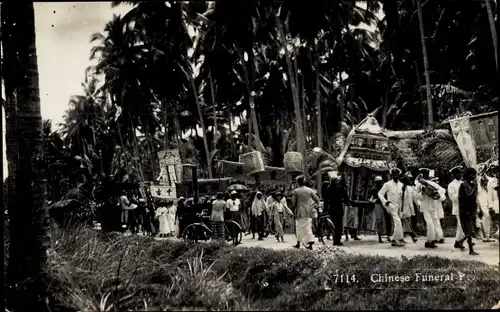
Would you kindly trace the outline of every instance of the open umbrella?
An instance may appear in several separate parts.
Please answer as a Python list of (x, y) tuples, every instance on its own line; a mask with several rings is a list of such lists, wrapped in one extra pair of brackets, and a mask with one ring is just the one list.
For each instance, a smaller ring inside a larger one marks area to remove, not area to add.
[(234, 191), (245, 192), (249, 191), (248, 187), (244, 186), (246, 185), (238, 184), (231, 184), (227, 189), (227, 191)]

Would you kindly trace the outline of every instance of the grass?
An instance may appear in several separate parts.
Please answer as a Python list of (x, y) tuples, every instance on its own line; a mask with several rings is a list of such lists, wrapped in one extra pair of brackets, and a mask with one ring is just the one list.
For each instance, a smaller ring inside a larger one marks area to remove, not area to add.
[[(258, 248), (238, 248), (216, 243), (189, 245), (182, 242), (157, 241), (148, 237), (105, 235), (82, 226), (71, 230), (53, 229), (53, 243), (49, 268), (52, 279), (50, 287), (53, 297), (53, 309), (74, 311), (179, 310), (315, 310), (358, 309), (435, 309), (492, 308), (500, 298), (500, 274), (498, 268), (479, 263), (431, 257), (421, 257), (394, 259), (381, 257), (348, 255), (331, 247), (312, 253), (306, 250), (289, 250), (281, 251)], [(468, 273), (469, 278), (463, 281), (423, 283), (415, 281), (405, 283), (377, 284), (370, 282), (370, 275), (374, 273), (397, 275), (411, 275), (428, 269), (439, 269), (455, 273), (459, 271)], [(359, 282), (347, 284), (334, 282), (336, 273), (355, 274)]]

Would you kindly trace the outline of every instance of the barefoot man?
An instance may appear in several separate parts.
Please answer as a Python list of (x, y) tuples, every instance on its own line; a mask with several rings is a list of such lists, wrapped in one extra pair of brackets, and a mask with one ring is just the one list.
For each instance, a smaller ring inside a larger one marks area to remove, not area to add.
[(314, 236), (312, 230), (312, 214), (311, 199), (319, 206), (319, 199), (312, 189), (305, 186), (305, 180), (303, 176), (299, 176), (297, 179), (297, 183), (299, 187), (292, 192), (292, 208), (293, 212), (296, 217), (296, 228), (297, 244), (293, 246), (296, 248), (300, 248), (301, 243), (308, 247), (307, 248), (312, 250), (312, 246), (314, 243)]

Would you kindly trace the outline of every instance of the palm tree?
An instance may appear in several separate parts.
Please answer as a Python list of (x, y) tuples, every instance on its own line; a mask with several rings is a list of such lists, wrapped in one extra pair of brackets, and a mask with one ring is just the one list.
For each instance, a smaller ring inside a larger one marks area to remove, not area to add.
[(48, 232), (49, 219), (46, 203), (46, 182), (44, 174), (42, 118), (40, 112), (39, 82), (35, 40), (34, 10), (32, 2), (21, 3), (7, 2), (2, 4), (2, 42), (5, 62), (3, 76), (5, 83), (7, 99), (7, 118), (14, 118), (18, 120), (8, 132), (9, 141), (16, 144), (15, 155), (8, 153), (8, 163), (15, 163), (16, 170), (10, 174), (15, 174), (15, 195), (9, 197), (9, 208), (10, 249), (7, 276), (7, 296), (10, 309), (21, 311), (33, 309), (41, 311), (48, 311), (48, 299), (46, 279), (44, 275), (47, 263), (47, 253), (50, 243)]
[(492, 38), (495, 61), (495, 62), (497, 74), (498, 74), (499, 68), (499, 60), (498, 45), (496, 28), (494, 15), (493, 12), (490, 1), (489, 0), (485, 0), (486, 7), (488, 15), (489, 26), (490, 26)]
[(427, 105), (428, 127), (433, 127), (434, 123), (434, 113), (432, 101), (432, 95), (430, 79), (429, 67), (429, 63), (427, 53), (426, 41), (423, 18), (421, 0), (416, 0), (417, 6), (417, 10), (419, 23), (421, 44), (422, 44), (422, 51), (424, 68), (424, 72), (426, 83)]

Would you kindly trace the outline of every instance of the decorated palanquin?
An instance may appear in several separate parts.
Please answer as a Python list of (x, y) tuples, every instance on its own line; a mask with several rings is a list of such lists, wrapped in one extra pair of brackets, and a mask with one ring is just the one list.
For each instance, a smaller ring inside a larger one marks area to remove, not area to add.
[(346, 143), (336, 162), (340, 165), (340, 171), (345, 175), (348, 193), (350, 198), (353, 203), (369, 203), (370, 191), (373, 187), (374, 178), (378, 175), (385, 176), (388, 174), (388, 170), (393, 166), (391, 159), (391, 153), (389, 147), (389, 140), (387, 136), (379, 125), (376, 119), (372, 115), (368, 115), (363, 121), (353, 128), (346, 139)]

